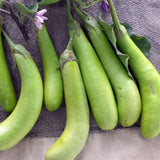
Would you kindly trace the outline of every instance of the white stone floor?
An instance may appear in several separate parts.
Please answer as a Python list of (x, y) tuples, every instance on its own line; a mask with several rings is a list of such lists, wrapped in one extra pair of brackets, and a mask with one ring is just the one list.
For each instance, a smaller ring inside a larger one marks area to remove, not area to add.
[[(118, 129), (101, 133), (98, 133), (90, 134), (87, 143), (85, 147), (78, 157), (77, 156), (76, 160), (160, 160), (160, 135), (155, 138), (151, 139), (146, 139), (141, 136), (139, 128), (127, 128), (125, 129)], [(46, 151), (54, 142), (57, 138), (34, 138), (32, 139), (26, 138), (13, 148), (7, 151), (4, 151), (0, 152), (0, 160), (44, 160), (43, 156)]]

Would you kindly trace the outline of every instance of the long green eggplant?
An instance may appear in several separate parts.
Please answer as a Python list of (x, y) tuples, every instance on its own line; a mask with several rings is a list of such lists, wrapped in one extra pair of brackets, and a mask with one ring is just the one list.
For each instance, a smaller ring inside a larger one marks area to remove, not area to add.
[(48, 150), (45, 154), (45, 159), (48, 160), (74, 160), (77, 156), (82, 150), (86, 143), (88, 137), (89, 131), (90, 122), (89, 118), (89, 107), (83, 82), (81, 75), (80, 70), (73, 52), (70, 48), (70, 50), (66, 49), (60, 58), (61, 67), (63, 80), (65, 97), (66, 107), (66, 117), (67, 115), (65, 129), (62, 134), (58, 139)]
[(10, 45), (12, 49), (14, 58), (20, 73), (22, 83), (20, 96), (16, 106), (14, 110), (4, 121), (0, 123), (0, 151), (6, 150), (11, 148), (15, 146), (17, 144), (28, 134), (35, 124), (37, 120), (39, 117), (41, 111), (43, 99), (43, 86), (41, 77), (38, 69), (30, 54), (23, 46), (16, 44), (13, 43), (5, 33), (4, 34)]
[(160, 133), (160, 76), (158, 72), (153, 65), (145, 56), (141, 51), (135, 44), (131, 39), (127, 33), (126, 29), (121, 25), (116, 14), (116, 12), (112, 1), (108, 0), (110, 6), (112, 18), (114, 23), (114, 28), (117, 40), (117, 45), (120, 50), (121, 51), (129, 56), (129, 65), (138, 83), (142, 100), (142, 106), (141, 127), (141, 132), (143, 137), (148, 138), (152, 138), (156, 136)]
[(107, 74), (113, 88), (116, 97), (119, 116), (119, 120), (120, 124), (124, 127), (128, 127), (134, 125), (135, 121), (136, 123), (139, 118), (141, 113), (141, 100), (138, 88), (133, 79), (129, 76), (127, 71), (116, 54), (106, 36), (103, 32), (101, 28), (95, 19), (87, 14), (82, 12), (81, 10), (74, 5), (74, 8), (76, 12), (83, 21), (84, 25), (88, 32), (88, 34), (93, 45), (96, 51), (96, 52), (100, 59)]
[(79, 62), (80, 68), (84, 82), (91, 108), (94, 117), (97, 124), (101, 129), (106, 130), (110, 130), (115, 128), (117, 124), (118, 120), (118, 115), (116, 103), (112, 88), (102, 65), (89, 41), (82, 30), (78, 22), (73, 19), (71, 15), (68, 7), (67, 6), (68, 20), (68, 25), (70, 36), (74, 33), (73, 42), (73, 48), (77, 57)]

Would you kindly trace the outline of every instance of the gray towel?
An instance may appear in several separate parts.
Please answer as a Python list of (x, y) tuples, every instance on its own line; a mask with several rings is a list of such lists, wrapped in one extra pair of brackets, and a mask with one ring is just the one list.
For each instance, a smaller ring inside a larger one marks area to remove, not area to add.
[[(151, 50), (149, 54), (149, 59), (160, 73), (160, 33), (159, 35), (160, 27), (160, 0), (140, 0), (124, 0), (126, 1), (118, 0), (113, 0), (116, 9), (121, 22), (130, 24), (137, 35), (147, 37), (150, 41), (152, 46)], [(63, 0), (55, 4), (45, 7), (48, 11), (46, 15), (49, 19), (46, 23), (47, 28), (54, 45), (59, 57), (66, 47), (68, 40), (67, 21), (67, 17), (64, 2)], [(27, 136), (30, 137), (47, 137), (60, 136), (65, 126), (65, 101), (62, 105), (58, 111), (52, 112), (47, 111), (44, 105), (38, 121), (31, 131)], [(22, 35), (13, 20), (7, 15), (2, 14), (5, 24), (4, 26), (8, 33), (15, 43), (19, 43), (24, 45), (31, 53), (36, 63), (43, 78), (43, 73), (40, 52), (38, 47), (33, 25), (30, 21), (25, 25), (30, 39), (25, 41)], [(18, 71), (12, 68), (14, 64), (10, 54), (10, 51), (7, 44), (4, 39), (4, 46), (7, 60), (16, 91), (17, 97), (18, 99), (20, 92), (20, 88), (21, 84), (20, 77)], [(107, 23), (112, 24), (111, 18), (110, 14), (104, 13), (100, 7), (101, 3), (100, 2), (85, 10), (92, 15), (95, 19), (101, 12)], [(99, 132), (105, 132), (98, 128), (91, 114), (91, 122), (90, 133)], [(4, 112), (0, 107), (0, 122), (4, 120), (9, 114)], [(30, 4), (31, 0), (22, 0), (20, 1), (26, 4)], [(139, 121), (134, 126), (139, 126)], [(18, 0), (12, 0), (12, 2), (16, 2)], [(118, 128), (122, 127), (119, 124), (117, 127)]]

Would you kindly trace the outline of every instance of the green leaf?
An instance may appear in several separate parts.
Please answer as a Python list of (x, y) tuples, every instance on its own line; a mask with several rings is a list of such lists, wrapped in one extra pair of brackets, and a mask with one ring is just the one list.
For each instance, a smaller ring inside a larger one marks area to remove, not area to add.
[(37, 3), (36, 3), (33, 5), (28, 7), (29, 9), (35, 13), (38, 11), (39, 4)]
[(132, 33), (133, 35), (133, 30), (131, 26), (126, 23), (121, 23), (126, 29), (129, 36), (131, 37)]
[(27, 7), (23, 4), (19, 2), (16, 3), (17, 8), (20, 13), (30, 14), (34, 14), (36, 11), (35, 12), (36, 8), (35, 10), (36, 6), (32, 7), (31, 8), (31, 9)]
[(149, 52), (151, 48), (151, 45), (148, 39), (144, 37), (139, 37), (135, 35), (132, 35), (131, 38), (140, 49), (144, 54), (147, 58), (149, 53)]
[(136, 35), (133, 31), (132, 27), (125, 23), (122, 23), (122, 24), (126, 29), (128, 34), (134, 42), (144, 54), (147, 58), (149, 53), (149, 52), (151, 48), (151, 44), (148, 39), (144, 37), (140, 37)]

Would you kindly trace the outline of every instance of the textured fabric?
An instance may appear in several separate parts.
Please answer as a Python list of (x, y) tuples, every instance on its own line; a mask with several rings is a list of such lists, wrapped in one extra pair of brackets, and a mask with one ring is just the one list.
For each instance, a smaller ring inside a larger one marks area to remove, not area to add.
[[(116, 9), (121, 22), (130, 24), (133, 28), (134, 32), (139, 35), (147, 37), (151, 41), (152, 47), (149, 56), (150, 60), (160, 73), (160, 38), (159, 34), (160, 22), (160, 0), (150, 1), (152, 0), (133, 0), (124, 0), (126, 1), (118, 0), (113, 0)], [(49, 19), (46, 23), (47, 28), (54, 45), (59, 57), (66, 47), (68, 41), (67, 20), (66, 12), (63, 0), (62, 1), (47, 7), (46, 8), (48, 11), (46, 15)], [(52, 112), (47, 111), (44, 105), (39, 119), (34, 127), (28, 135), (28, 137), (48, 137), (59, 136), (62, 132), (65, 126), (65, 103), (63, 103), (61, 107), (58, 111)], [(19, 43), (24, 45), (31, 53), (38, 67), (43, 78), (42, 64), (39, 49), (38, 47), (33, 25), (30, 21), (26, 24), (26, 28), (30, 39), (25, 41), (22, 35), (16, 25), (14, 21), (7, 15), (3, 14), (4, 26), (7, 32), (14, 41), (15, 43)], [(14, 64), (10, 54), (10, 51), (5, 40), (4, 42), (4, 46), (8, 64), (10, 69), (11, 74), (14, 84), (16, 90), (17, 98), (18, 99), (20, 92), (20, 87), (21, 83), (20, 78), (18, 71), (12, 68)], [(100, 2), (86, 10), (88, 12), (95, 18), (101, 13), (105, 20), (110, 24), (112, 24), (111, 17), (109, 14), (105, 14), (100, 7), (101, 3)], [(91, 122), (90, 133), (99, 132), (103, 132), (97, 126), (91, 114)], [(0, 108), (0, 121), (2, 121), (9, 115)], [(24, 3), (28, 4), (32, 1), (24, 0)], [(139, 122), (138, 122), (133, 126), (139, 126)], [(119, 124), (117, 127), (118, 128), (122, 127)], [(12, 2), (16, 2), (16, 0), (12, 0)]]
[[(155, 137), (157, 138), (149, 139), (145, 139), (141, 137), (140, 133), (139, 128), (128, 128), (126, 129), (117, 129), (113, 131), (109, 131), (104, 133), (98, 133), (90, 134), (88, 138), (87, 142), (84, 148), (80, 154), (74, 159), (76, 160), (159, 160), (160, 158), (160, 153), (159, 146), (160, 136)], [(23, 140), (13, 148), (11, 150), (0, 152), (0, 159), (3, 160), (44, 160), (44, 155), (50, 146), (56, 141), (58, 137), (53, 137), (51, 138), (27, 138)]]

